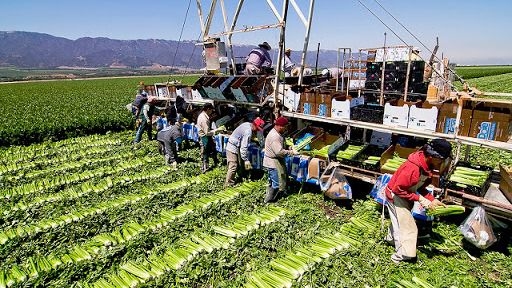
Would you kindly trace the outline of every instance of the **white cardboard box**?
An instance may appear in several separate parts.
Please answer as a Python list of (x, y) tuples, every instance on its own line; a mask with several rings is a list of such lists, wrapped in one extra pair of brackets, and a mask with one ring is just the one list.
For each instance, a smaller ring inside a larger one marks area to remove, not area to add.
[(424, 130), (435, 132), (436, 130), (438, 112), (438, 108), (434, 106), (430, 108), (418, 108), (415, 106), (411, 106), (409, 112), (408, 127), (409, 129)]
[(400, 127), (407, 128), (408, 124), (409, 111), (409, 107), (406, 103), (402, 106), (393, 106), (389, 103), (385, 103), (384, 109), (383, 124), (388, 125), (394, 127)]

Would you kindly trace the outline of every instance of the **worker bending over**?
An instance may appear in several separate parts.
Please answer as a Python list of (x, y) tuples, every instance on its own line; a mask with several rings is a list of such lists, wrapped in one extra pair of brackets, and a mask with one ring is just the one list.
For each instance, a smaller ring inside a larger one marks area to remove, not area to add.
[(411, 212), (414, 202), (417, 201), (426, 209), (433, 209), (439, 206), (445, 206), (425, 189), (430, 184), (432, 176), (433, 158), (445, 159), (451, 156), (451, 146), (449, 142), (444, 139), (434, 139), (422, 147), (419, 151), (412, 153), (393, 175), (386, 187), (386, 196), (387, 200), (386, 205), (389, 211), (391, 223), (386, 240), (393, 243), (395, 247), (395, 252), (391, 257), (392, 261), (396, 263), (403, 261), (407, 261), (412, 262), (416, 260), (416, 246), (418, 233), (418, 229)]
[(181, 128), (176, 119), (169, 119), (169, 125), (161, 130), (157, 134), (157, 139), (159, 142), (160, 150), (164, 156), (165, 160), (165, 164), (170, 165), (175, 171), (177, 167), (177, 163), (178, 153), (177, 155), (178, 148), (182, 141), (183, 136)]
[(226, 147), (226, 154), (228, 169), (224, 186), (226, 187), (233, 186), (235, 182), (234, 178), (242, 161), (246, 171), (252, 169), (252, 165), (249, 160), (248, 149), (253, 133), (258, 131), (262, 131), (265, 121), (258, 117), (251, 122), (244, 122), (237, 127), (229, 137)]

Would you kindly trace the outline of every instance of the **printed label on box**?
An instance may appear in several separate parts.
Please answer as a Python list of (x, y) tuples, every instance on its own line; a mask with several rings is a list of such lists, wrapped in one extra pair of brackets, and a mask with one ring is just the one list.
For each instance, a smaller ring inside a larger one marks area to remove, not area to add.
[(479, 127), (479, 131), (476, 138), (480, 139), (493, 140), (495, 139), (496, 133), (497, 123), (495, 122), (482, 122)]
[(312, 105), (309, 103), (304, 103), (303, 106), (303, 114), (311, 115), (312, 113)]
[(455, 132), (455, 128), (456, 118), (446, 118), (445, 123), (443, 130), (443, 133), (448, 134), (454, 134)]
[(318, 109), (318, 116), (320, 116), (327, 117), (328, 115), (328, 108), (326, 104), (319, 104)]

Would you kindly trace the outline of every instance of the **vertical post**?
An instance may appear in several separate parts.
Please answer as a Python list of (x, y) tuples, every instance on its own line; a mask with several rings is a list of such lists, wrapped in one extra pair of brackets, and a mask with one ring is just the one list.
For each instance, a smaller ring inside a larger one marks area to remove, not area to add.
[(242, 6), (244, 2), (244, 0), (239, 0), (233, 19), (229, 32), (231, 33), (228, 36), (229, 47), (231, 56), (231, 60), (233, 69), (234, 75), (237, 75), (236, 64), (233, 49), (231, 39), (233, 34), (232, 33), (236, 25), (239, 15)]
[[(343, 49), (344, 52), (344, 48), (338, 48), (337, 51), (337, 62), (336, 69), (337, 73), (336, 74), (336, 78), (335, 85), (336, 85), (335, 89), (336, 93), (338, 90), (339, 80), (340, 74), (339, 76), (340, 58), (340, 51)], [(343, 72), (342, 70), (342, 74), (343, 76)]]
[(387, 34), (385, 31), (384, 35), (383, 58), (382, 70), (381, 77), (380, 98), (379, 103), (382, 107), (384, 104), (384, 81), (385, 71), (387, 51), (386, 46), (386, 38)]
[(276, 69), (274, 78), (274, 82), (276, 86), (274, 90), (274, 112), (276, 119), (279, 115), (279, 107), (278, 103), (279, 87), (279, 76), (281, 68), (283, 58), (285, 34), (289, 0), (284, 0), (283, 5), (283, 16), (281, 24), (281, 30), (279, 43), (278, 62), (276, 66)]
[[(346, 88), (346, 96), (350, 95), (349, 94), (349, 91), (350, 81), (352, 73), (352, 67), (349, 67), (349, 71), (347, 79)], [(348, 59), (351, 61), (352, 61), (352, 59), (351, 48), (348, 48), (348, 55), (349, 53)], [(343, 88), (344, 79), (343, 77), (342, 82), (342, 86)], [(344, 55), (344, 60), (345, 60), (345, 56)], [(352, 63), (354, 63), (353, 62), (349, 62)], [(344, 62), (345, 65), (345, 61)]]
[(318, 85), (318, 63), (319, 55), (320, 45), (320, 41), (317, 45), (317, 50), (315, 64), (315, 85)]
[(298, 85), (301, 86), (303, 81), (303, 73), (305, 66), (306, 53), (308, 48), (310, 33), (313, 16), (313, 14), (314, 4), (315, 0), (310, 0), (310, 4), (308, 16), (308, 23), (305, 40), (304, 42), (303, 51), (301, 57), (301, 65), (299, 77), (298, 81)]
[(403, 98), (404, 102), (407, 101), (408, 88), (409, 84), (410, 69), (411, 63), (411, 58), (412, 48), (410, 47), (408, 47), (408, 63), (407, 67), (405, 84), (404, 91), (404, 96)]
[(196, 2), (198, 10), (198, 15), (200, 23), (201, 33), (201, 39), (203, 39), (203, 41), (206, 35), (205, 30), (205, 28), (204, 19), (202, 11), (201, 0), (196, 0)]

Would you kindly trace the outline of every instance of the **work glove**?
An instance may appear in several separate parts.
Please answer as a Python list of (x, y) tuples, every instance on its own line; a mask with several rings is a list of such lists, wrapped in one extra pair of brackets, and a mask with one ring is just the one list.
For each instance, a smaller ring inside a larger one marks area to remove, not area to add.
[(445, 207), (446, 205), (437, 199), (434, 199), (431, 203), (428, 209), (431, 210), (432, 210), (438, 207)]
[(419, 202), (424, 208), (429, 210), (434, 209), (441, 206), (446, 206), (446, 205), (437, 199), (435, 199), (432, 201), (431, 201), (420, 195), (419, 198)]
[(252, 169), (252, 165), (250, 161), (245, 161), (244, 164), (245, 170), (250, 170)]
[(430, 206), (432, 202), (423, 196), (421, 195), (419, 195), (419, 199), (418, 201), (425, 209), (429, 209)]

